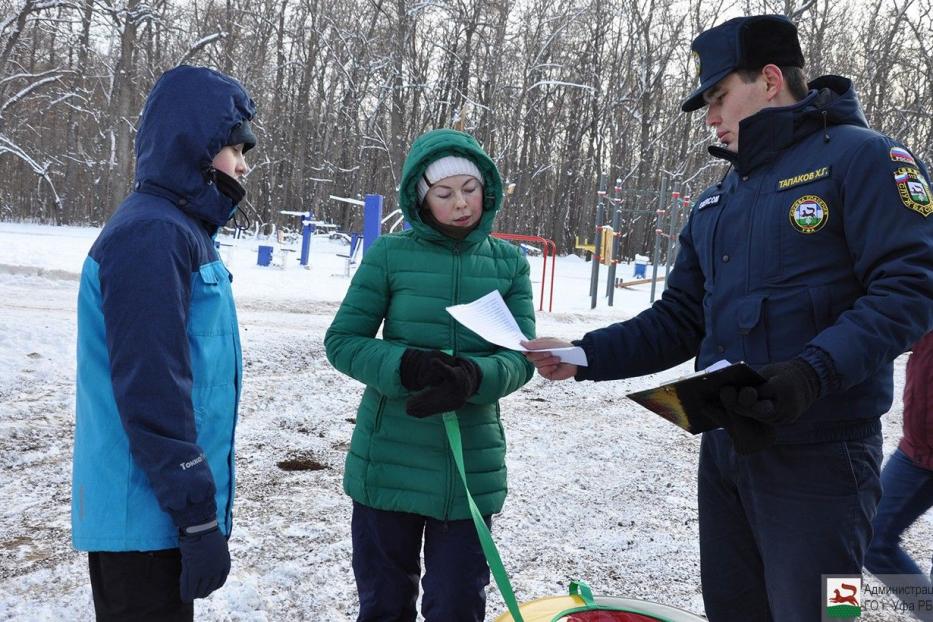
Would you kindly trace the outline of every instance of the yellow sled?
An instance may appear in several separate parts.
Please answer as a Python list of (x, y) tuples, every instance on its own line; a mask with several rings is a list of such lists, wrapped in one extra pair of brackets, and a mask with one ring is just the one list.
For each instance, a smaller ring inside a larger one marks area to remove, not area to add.
[[(519, 610), (523, 622), (705, 622), (704, 618), (680, 609), (656, 603), (627, 598), (611, 597), (593, 597), (585, 583), (576, 581), (571, 583), (569, 595), (544, 597), (520, 605)], [(512, 615), (507, 612), (497, 617), (496, 622), (514, 622)]]

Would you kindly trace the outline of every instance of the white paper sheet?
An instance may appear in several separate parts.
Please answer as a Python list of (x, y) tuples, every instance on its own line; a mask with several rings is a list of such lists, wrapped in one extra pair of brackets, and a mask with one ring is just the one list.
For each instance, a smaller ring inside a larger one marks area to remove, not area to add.
[[(520, 343), (527, 338), (520, 330), (515, 320), (498, 291), (493, 291), (471, 303), (447, 307), (447, 311), (460, 323), (493, 344), (517, 351), (530, 351)], [(564, 362), (586, 367), (587, 363), (584, 351), (578, 347), (547, 349)]]

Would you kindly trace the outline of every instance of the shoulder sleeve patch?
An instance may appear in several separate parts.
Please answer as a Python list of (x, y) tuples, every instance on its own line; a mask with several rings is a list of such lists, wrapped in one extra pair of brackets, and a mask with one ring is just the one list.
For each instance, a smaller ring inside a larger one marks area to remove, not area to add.
[(898, 162), (916, 166), (916, 161), (912, 155), (907, 149), (900, 147), (892, 147), (889, 152), (890, 159), (895, 162)]
[(906, 207), (926, 217), (933, 213), (933, 201), (928, 183), (925, 177), (916, 167), (910, 166), (898, 167), (894, 172), (894, 178), (900, 198)]

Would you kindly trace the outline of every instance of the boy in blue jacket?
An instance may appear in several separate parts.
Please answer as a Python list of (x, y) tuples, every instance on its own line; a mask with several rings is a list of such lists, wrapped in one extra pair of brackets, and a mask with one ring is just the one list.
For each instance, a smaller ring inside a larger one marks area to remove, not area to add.
[[(859, 575), (880, 493), (881, 417), (892, 405), (893, 360), (933, 326), (933, 198), (926, 169), (905, 146), (869, 128), (850, 80), (828, 75), (806, 84), (796, 27), (782, 15), (735, 18), (698, 35), (692, 47), (702, 83), (681, 105), (685, 112), (706, 107), (706, 120), (722, 146), (709, 147), (710, 154), (732, 165), (723, 180), (700, 195), (679, 238), (679, 252), (662, 299), (631, 320), (587, 333), (580, 342), (590, 366), (577, 369), (544, 352), (527, 354), (542, 375), (550, 379), (609, 380), (658, 372), (695, 357), (699, 369), (723, 359), (748, 362), (766, 379), (762, 385), (724, 388), (706, 413), (723, 427), (702, 435), (698, 479), (702, 592), (710, 621), (816, 621), (825, 607), (823, 574)], [(548, 337), (527, 344), (539, 350), (566, 345)]]
[(230, 534), (234, 488), (234, 432), (241, 380), (241, 354), (230, 276), (217, 254), (212, 237), (232, 216), (245, 191), (237, 180), (248, 171), (243, 154), (257, 143), (250, 126), (256, 106), (236, 80), (210, 69), (179, 65), (161, 76), (147, 98), (136, 139), (136, 179), (133, 192), (124, 200), (92, 246), (83, 266), (78, 301), (77, 387), (72, 499), (73, 546), (87, 552), (97, 620), (193, 620), (193, 599), (205, 597), (224, 584), (231, 565), (226, 537)]

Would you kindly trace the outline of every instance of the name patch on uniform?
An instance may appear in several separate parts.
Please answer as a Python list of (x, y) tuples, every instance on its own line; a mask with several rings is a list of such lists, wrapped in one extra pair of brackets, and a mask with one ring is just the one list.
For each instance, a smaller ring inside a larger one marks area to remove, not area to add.
[(721, 195), (714, 195), (709, 197), (708, 197), (699, 203), (697, 207), (698, 211), (703, 209), (709, 206), (718, 204)]
[(917, 168), (906, 166), (894, 170), (894, 177), (900, 198), (906, 207), (926, 217), (933, 213), (933, 201), (927, 180)]
[(777, 181), (777, 190), (781, 191), (829, 177), (830, 173), (830, 166), (825, 166), (811, 171), (781, 180)]
[(899, 147), (892, 147), (889, 152), (891, 161), (906, 163), (915, 166), (916, 166), (916, 162), (913, 156), (906, 149)]
[(794, 201), (789, 210), (789, 219), (794, 228), (801, 233), (810, 234), (817, 232), (825, 226), (829, 217), (829, 207), (821, 197), (814, 195), (805, 195)]

